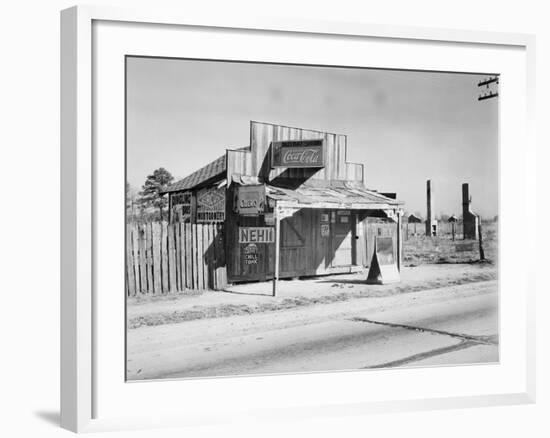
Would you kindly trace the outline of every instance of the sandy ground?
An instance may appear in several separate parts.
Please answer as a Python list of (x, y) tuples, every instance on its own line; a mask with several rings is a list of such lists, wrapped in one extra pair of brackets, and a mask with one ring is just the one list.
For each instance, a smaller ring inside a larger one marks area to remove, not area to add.
[[(388, 286), (376, 286), (374, 294), (371, 286), (349, 281), (358, 279), (354, 276), (341, 277), (340, 284), (326, 278), (313, 280), (300, 290), (301, 294), (315, 293), (315, 284), (333, 289), (331, 283), (358, 288), (372, 293), (326, 304), (320, 303), (279, 311), (192, 320), (178, 323), (142, 327), (128, 331), (127, 379), (172, 378), (323, 371), (350, 369), (498, 362), (498, 303), (497, 282), (493, 280), (468, 281), (489, 269), (474, 265), (434, 265), (414, 273), (404, 269), (400, 293)], [(445, 286), (410, 292), (413, 282), (428, 284), (439, 283)], [(258, 296), (225, 294), (243, 300), (258, 300)], [(163, 309), (167, 302), (155, 302), (156, 310)], [(209, 297), (211, 306), (216, 302), (214, 297)], [(201, 297), (193, 297), (193, 303)]]
[(271, 297), (272, 282), (252, 283), (232, 286), (225, 291), (210, 291), (199, 294), (177, 294), (162, 296), (129, 298), (127, 304), (127, 323), (130, 330), (142, 327), (169, 324), (200, 319), (223, 317), (286, 310), (298, 307), (341, 302), (357, 298), (386, 297), (417, 292), (424, 290), (497, 279), (496, 267), (489, 264), (427, 264), (416, 267), (406, 267), (401, 270), (401, 283), (390, 285), (365, 285), (366, 272), (353, 274), (325, 276), (306, 279), (280, 281), (277, 297)]

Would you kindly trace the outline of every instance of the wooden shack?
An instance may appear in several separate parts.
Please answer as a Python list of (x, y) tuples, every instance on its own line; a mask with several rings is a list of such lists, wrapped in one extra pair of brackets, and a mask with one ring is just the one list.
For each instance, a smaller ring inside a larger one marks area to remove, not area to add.
[(170, 221), (209, 222), (223, 223), (228, 282), (268, 280), (274, 277), (284, 278), (348, 272), (368, 266), (372, 257), (374, 237), (378, 235), (393, 235), (395, 257), (401, 266), (401, 227), (402, 205), (393, 194), (383, 194), (365, 187), (363, 164), (347, 162), (347, 137), (343, 135), (252, 121), (250, 125), (250, 146), (239, 149), (228, 149), (224, 155), (168, 188), (170, 215)]

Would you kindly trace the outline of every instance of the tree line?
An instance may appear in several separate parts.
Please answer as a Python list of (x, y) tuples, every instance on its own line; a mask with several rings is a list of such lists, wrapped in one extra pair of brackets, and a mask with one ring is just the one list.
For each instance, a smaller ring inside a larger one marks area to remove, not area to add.
[(139, 192), (126, 181), (126, 218), (127, 222), (149, 222), (167, 220), (166, 211), (168, 207), (168, 196), (161, 193), (175, 180), (169, 171), (162, 167), (153, 171), (153, 173), (147, 176), (145, 181)]

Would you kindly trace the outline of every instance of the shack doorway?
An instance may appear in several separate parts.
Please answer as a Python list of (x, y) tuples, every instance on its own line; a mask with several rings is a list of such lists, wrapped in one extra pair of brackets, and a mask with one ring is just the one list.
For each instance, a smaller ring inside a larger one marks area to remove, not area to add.
[(330, 265), (332, 267), (352, 266), (352, 261), (353, 243), (352, 239), (353, 221), (353, 217), (350, 210), (337, 210), (331, 212), (331, 223), (332, 227), (330, 251), (332, 255)]
[(281, 220), (280, 224), (281, 228), (280, 255), (280, 277), (294, 277), (307, 274), (308, 267), (307, 241), (310, 240), (310, 231), (308, 227), (308, 212), (304, 211), (303, 210), (291, 217)]

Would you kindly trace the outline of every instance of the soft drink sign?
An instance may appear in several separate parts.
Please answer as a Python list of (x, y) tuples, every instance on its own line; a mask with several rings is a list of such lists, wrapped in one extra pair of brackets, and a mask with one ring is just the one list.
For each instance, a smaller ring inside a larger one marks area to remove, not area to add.
[(299, 168), (306, 168), (311, 167), (316, 168), (320, 168), (324, 167), (324, 139), (316, 139), (314, 140), (294, 140), (275, 142), (272, 143), (272, 167)]
[(274, 243), (274, 227), (239, 227), (239, 243), (243, 244), (258, 243)]

